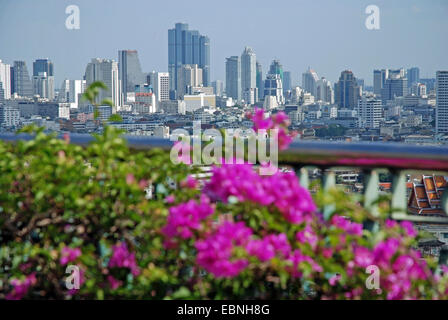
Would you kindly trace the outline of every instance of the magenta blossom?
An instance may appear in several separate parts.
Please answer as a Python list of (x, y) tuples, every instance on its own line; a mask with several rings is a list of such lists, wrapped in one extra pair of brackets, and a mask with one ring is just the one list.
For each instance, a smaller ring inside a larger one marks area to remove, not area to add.
[(260, 261), (264, 262), (269, 260), (278, 254), (281, 258), (285, 258), (289, 256), (291, 248), (285, 233), (282, 233), (277, 235), (269, 235), (259, 240), (250, 240), (246, 247), (247, 252), (251, 255), (256, 256)]
[(197, 256), (197, 263), (207, 271), (213, 274), (217, 277), (236, 277), (248, 264), (247, 259), (242, 258), (238, 259), (233, 257), (234, 247), (240, 247), (244, 248), (247, 244), (252, 234), (252, 230), (246, 226), (243, 222), (234, 223), (230, 222), (225, 222), (220, 225), (214, 233), (205, 239), (197, 241), (195, 246), (198, 251)]
[(112, 256), (109, 261), (108, 266), (110, 268), (128, 268), (134, 276), (138, 276), (140, 273), (139, 267), (138, 267), (136, 262), (135, 253), (130, 253), (125, 242), (118, 243), (120, 244), (112, 246)]
[(65, 265), (76, 260), (80, 255), (81, 257), (81, 250), (78, 248), (73, 248), (69, 247), (65, 246), (67, 247), (62, 248), (61, 253), (60, 263), (61, 265)]
[(31, 274), (27, 276), (24, 280), (12, 279), (10, 282), (13, 287), (13, 289), (10, 293), (6, 295), (6, 300), (20, 300), (24, 298), (27, 294), (29, 290), (32, 286), (36, 284), (37, 281), (35, 273), (31, 273)]

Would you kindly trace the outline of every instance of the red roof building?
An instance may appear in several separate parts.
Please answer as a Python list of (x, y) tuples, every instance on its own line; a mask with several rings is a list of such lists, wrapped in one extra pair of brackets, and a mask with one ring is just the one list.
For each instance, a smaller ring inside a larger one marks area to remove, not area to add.
[(441, 206), (441, 200), (443, 192), (448, 184), (446, 177), (433, 175), (432, 176), (422, 175), (421, 181), (412, 183), (411, 191), (408, 202), (408, 209), (410, 213), (421, 215), (445, 215)]

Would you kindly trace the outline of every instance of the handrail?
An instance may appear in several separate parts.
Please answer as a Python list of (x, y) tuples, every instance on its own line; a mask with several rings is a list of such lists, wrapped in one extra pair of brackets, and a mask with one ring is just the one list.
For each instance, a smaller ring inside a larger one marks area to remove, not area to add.
[[(325, 167), (336, 167), (387, 168), (402, 170), (409, 169), (439, 171), (448, 171), (448, 147), (411, 145), (391, 142), (383, 143), (370, 142), (360, 143), (317, 141), (297, 141), (292, 143), (288, 149), (279, 153), (279, 163), (299, 166), (303, 165)], [(144, 150), (155, 148), (160, 148), (164, 150), (170, 150), (174, 143), (167, 139), (153, 137), (124, 135), (131, 149)], [(95, 139), (91, 134), (83, 134), (69, 133), (70, 142), (84, 147)], [(12, 142), (20, 140), (30, 140), (33, 136), (28, 134), (0, 133), (0, 140)], [(63, 134), (58, 135), (62, 138)]]
[[(443, 224), (448, 224), (448, 217), (444, 216), (438, 217), (423, 216), (406, 214), (407, 208), (406, 181), (405, 170), (424, 170), (448, 172), (448, 147), (411, 145), (395, 143), (377, 143), (373, 142), (359, 143), (317, 141), (296, 141), (290, 145), (288, 149), (279, 153), (279, 163), (292, 166), (300, 176), (302, 186), (308, 187), (308, 172), (304, 167), (315, 166), (325, 170), (334, 167), (355, 167), (362, 168), (364, 172), (364, 206), (374, 213), (378, 211), (376, 200), (379, 196), (378, 185), (379, 181), (378, 168), (384, 168), (389, 169), (393, 175), (391, 208), (395, 211), (390, 217), (399, 220)], [(129, 147), (136, 150), (146, 150), (157, 148), (167, 151), (172, 148), (173, 142), (167, 139), (153, 137), (124, 135)], [(95, 139), (91, 134), (84, 134), (68, 133), (71, 143), (82, 146), (86, 146)], [(29, 134), (0, 133), (0, 140), (14, 143), (20, 140), (29, 140), (34, 137)], [(336, 185), (335, 172), (325, 171), (322, 176), (323, 188), (327, 189)], [(442, 196), (441, 206), (444, 212), (448, 212), (448, 187)], [(59, 134), (58, 138), (63, 138), (65, 134)]]

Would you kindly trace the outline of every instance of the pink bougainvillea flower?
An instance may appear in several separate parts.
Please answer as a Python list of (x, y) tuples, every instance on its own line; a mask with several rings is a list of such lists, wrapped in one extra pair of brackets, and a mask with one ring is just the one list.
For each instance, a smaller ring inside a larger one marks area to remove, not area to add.
[(78, 248), (73, 248), (69, 247), (65, 246), (67, 247), (63, 247), (61, 251), (61, 256), (60, 261), (59, 261), (61, 265), (65, 265), (76, 260), (80, 255), (81, 257), (81, 250)]
[(238, 246), (244, 248), (247, 244), (252, 234), (252, 230), (246, 226), (243, 222), (234, 223), (230, 222), (225, 222), (217, 228), (213, 234), (209, 235), (206, 239), (197, 241), (194, 245), (198, 251), (197, 256), (197, 263), (207, 271), (218, 277), (236, 277), (243, 269), (247, 267), (248, 263), (247, 259), (233, 257), (234, 248)]
[(138, 276), (140, 273), (139, 267), (138, 267), (136, 262), (135, 253), (130, 253), (125, 242), (118, 243), (120, 244), (112, 246), (112, 255), (109, 261), (108, 266), (110, 268), (128, 268), (134, 276)]
[(37, 283), (36, 275), (34, 272), (27, 276), (26, 276), (24, 280), (14, 279), (11, 280), (10, 283), (13, 287), (12, 291), (6, 295), (6, 300), (20, 300), (24, 298), (28, 293), (29, 289), (34, 285)]

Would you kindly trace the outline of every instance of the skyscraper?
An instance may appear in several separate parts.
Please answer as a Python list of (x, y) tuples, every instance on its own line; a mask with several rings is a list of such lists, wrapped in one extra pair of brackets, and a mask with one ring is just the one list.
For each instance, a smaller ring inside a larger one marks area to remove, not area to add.
[(448, 71), (437, 71), (436, 74), (436, 133), (448, 133)]
[(167, 72), (158, 72), (152, 71), (154, 72), (149, 73), (147, 77), (147, 83), (153, 87), (154, 93), (156, 97), (157, 102), (165, 101), (169, 100), (169, 73)]
[(127, 92), (135, 92), (135, 86), (143, 84), (146, 81), (145, 76), (142, 71), (138, 56), (138, 52), (135, 50), (118, 50), (118, 55), (119, 81), (121, 81), (122, 103), (126, 103), (127, 99)]
[(203, 71), (203, 82), (204, 86), (210, 86), (210, 39), (206, 36), (201, 35), (198, 31), (188, 29), (188, 24), (180, 23), (176, 23), (174, 28), (168, 30), (168, 69), (170, 76), (170, 90), (177, 90), (178, 81), (177, 77), (180, 67), (185, 64), (197, 64)]
[(120, 101), (120, 86), (118, 74), (118, 63), (113, 60), (97, 58), (93, 58), (86, 68), (85, 74), (86, 86), (88, 86), (92, 83), (96, 81), (100, 81), (104, 82), (108, 89), (106, 90), (100, 90), (96, 103), (100, 103), (104, 99), (108, 99), (112, 100), (114, 106), (112, 110), (113, 113), (116, 113), (117, 108), (121, 106)]
[(70, 108), (78, 108), (78, 104), (80, 96), (85, 91), (86, 85), (86, 80), (73, 80), (65, 79), (63, 82), (59, 91), (58, 102), (66, 103), (70, 103)]
[(264, 87), (265, 104), (265, 108), (270, 103), (272, 108), (271, 100), (274, 100), (274, 107), (278, 106), (279, 105), (283, 105), (285, 102), (283, 94), (283, 87), (281, 78), (279, 74), (268, 74), (266, 77)]
[(12, 69), (13, 75), (12, 83), (12, 88), (11, 92), (16, 93), (20, 96), (25, 97), (29, 97), (33, 95), (33, 88), (32, 84), (27, 68), (25, 61), (14, 61), (14, 65)]
[(284, 71), (283, 74), (283, 88), (284, 92), (288, 91), (292, 89), (291, 72), (287, 71)]
[(381, 101), (373, 96), (369, 96), (363, 95), (358, 101), (356, 110), (357, 110), (358, 119), (358, 123), (360, 128), (378, 128), (382, 117), (382, 105)]
[(307, 71), (302, 74), (302, 89), (307, 92), (312, 94), (314, 97), (316, 94), (316, 83), (319, 79), (318, 75), (317, 75), (316, 71), (315, 71), (309, 67)]
[(386, 80), (384, 85), (381, 91), (381, 99), (384, 105), (387, 101), (392, 100), (396, 97), (401, 97), (406, 96), (408, 91), (407, 78), (404, 77), (404, 73), (398, 72), (389, 72), (389, 76)]
[(52, 100), (55, 98), (54, 81), (54, 76), (50, 76), (45, 72), (39, 72), (37, 76), (33, 76), (33, 90), (34, 94), (38, 95), (42, 98)]
[(256, 65), (256, 80), (258, 92), (258, 100), (263, 101), (264, 97), (264, 86), (263, 77), (262, 66), (257, 60)]
[(231, 97), (237, 101), (241, 101), (241, 67), (240, 58), (237, 56), (232, 56), (226, 59), (226, 93), (228, 97)]
[(178, 81), (177, 86), (177, 99), (183, 99), (185, 94), (191, 94), (191, 87), (198, 87), (203, 85), (203, 69), (199, 68), (197, 64), (186, 64), (181, 66), (178, 70), (177, 81)]
[(38, 76), (40, 72), (46, 72), (47, 74), (47, 76), (54, 76), (54, 67), (53, 62), (52, 62), (47, 58), (43, 59), (38, 59), (33, 62), (33, 76)]
[(242, 93), (247, 103), (251, 104), (255, 103), (258, 99), (258, 94), (256, 88), (257, 88), (256, 77), (256, 56), (253, 50), (249, 47), (245, 47), (245, 48), (241, 56), (241, 85)]
[(282, 81), (283, 84), (283, 67), (280, 62), (280, 61), (276, 59), (274, 60), (273, 60), (270, 66), (269, 73), (270, 74), (276, 74), (280, 75), (280, 78)]
[(387, 69), (380, 69), (382, 70), (376, 69), (378, 70), (374, 70), (373, 74), (374, 80), (373, 78), (374, 94), (378, 96), (382, 95), (381, 94), (381, 91), (384, 86), (385, 82), (389, 75), (389, 70)]
[(316, 101), (320, 101), (332, 104), (334, 103), (334, 92), (330, 81), (329, 81), (323, 77), (321, 79), (316, 82), (316, 94), (315, 99)]
[(218, 96), (222, 96), (224, 91), (224, 84), (222, 80), (217, 80), (212, 82), (212, 86), (214, 90), (214, 94)]
[(362, 96), (361, 87), (358, 86), (357, 81), (352, 71), (346, 70), (342, 72), (338, 82), (335, 85), (335, 103), (342, 108), (354, 109), (358, 103), (358, 99)]
[(1, 61), (3, 60), (0, 60), (0, 86), (1, 86), (0, 90), (4, 93), (0, 95), (0, 102), (6, 99), (10, 99), (11, 97), (11, 68), (9, 64), (6, 64)]
[(418, 67), (413, 67), (407, 70), (408, 88), (412, 87), (412, 85), (419, 82), (420, 78), (420, 71)]

